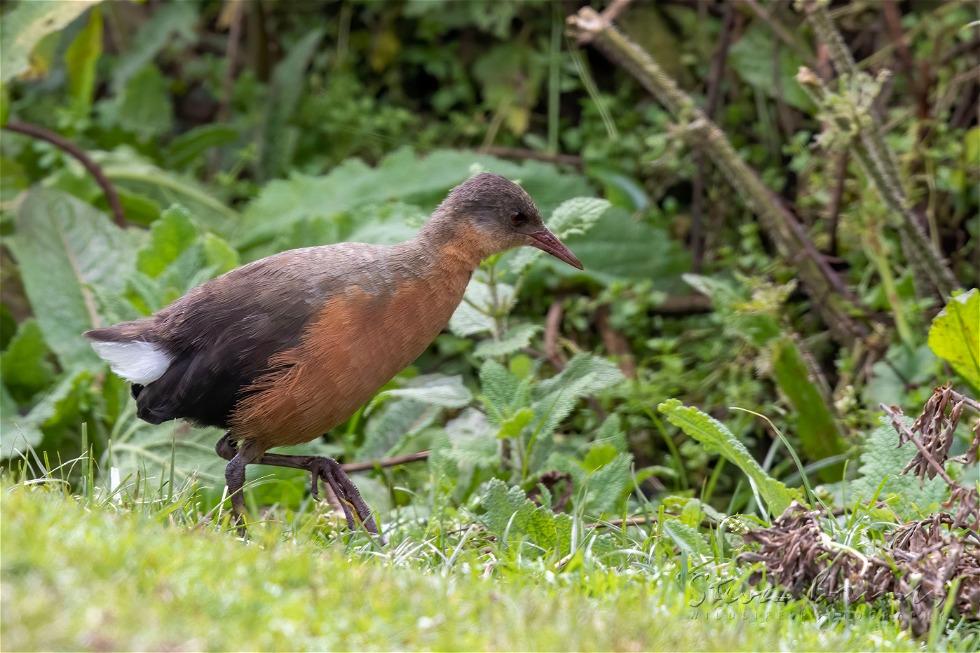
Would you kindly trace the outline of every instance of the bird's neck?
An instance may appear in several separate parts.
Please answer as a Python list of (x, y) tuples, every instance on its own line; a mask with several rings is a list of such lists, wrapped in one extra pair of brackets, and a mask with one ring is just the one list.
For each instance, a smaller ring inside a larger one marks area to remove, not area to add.
[(484, 258), (494, 253), (494, 248), (485, 236), (475, 227), (463, 221), (453, 220), (437, 211), (423, 227), (412, 241), (413, 245), (432, 256), (435, 264), (446, 271), (455, 271), (471, 274)]

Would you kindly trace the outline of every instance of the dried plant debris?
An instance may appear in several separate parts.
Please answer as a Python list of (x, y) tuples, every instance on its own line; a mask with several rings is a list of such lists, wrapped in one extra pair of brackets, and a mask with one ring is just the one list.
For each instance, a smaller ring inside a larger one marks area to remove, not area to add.
[[(795, 502), (769, 528), (752, 531), (745, 535), (745, 541), (760, 545), (758, 550), (742, 553), (740, 561), (763, 563), (767, 576), (775, 583), (787, 588), (794, 596), (850, 604), (888, 598), (897, 599), (904, 624), (915, 634), (920, 635), (928, 630), (934, 612), (942, 608), (955, 585), (954, 608), (957, 614), (967, 619), (980, 620), (980, 541), (974, 533), (958, 534), (949, 515), (942, 513), (926, 520), (906, 524), (888, 534), (878, 556), (869, 556), (832, 540), (821, 527), (822, 511), (811, 510)], [(760, 571), (749, 580), (754, 583), (762, 581), (765, 576)]]
[(916, 636), (927, 632), (937, 612), (951, 606), (952, 613), (968, 620), (980, 621), (980, 497), (976, 488), (957, 484), (945, 469), (947, 462), (970, 464), (977, 460), (977, 448), (980, 444), (980, 421), (974, 426), (970, 448), (964, 456), (949, 457), (954, 431), (966, 408), (980, 413), (980, 404), (945, 385), (937, 388), (911, 427), (903, 420), (900, 408), (883, 406), (900, 437), (900, 447), (910, 442), (918, 451), (902, 473), (915, 475), (921, 480), (939, 475), (949, 486), (949, 498), (943, 505), (946, 510), (919, 521), (903, 524), (885, 533), (871, 555), (832, 540), (827, 527), (835, 517), (824, 510), (812, 510), (795, 501), (770, 527), (751, 531), (744, 536), (745, 541), (759, 546), (740, 555), (740, 561), (761, 563), (765, 572), (757, 572), (750, 581), (759, 583), (765, 577), (789, 590), (795, 596), (850, 604), (885, 599), (897, 600), (904, 623)]

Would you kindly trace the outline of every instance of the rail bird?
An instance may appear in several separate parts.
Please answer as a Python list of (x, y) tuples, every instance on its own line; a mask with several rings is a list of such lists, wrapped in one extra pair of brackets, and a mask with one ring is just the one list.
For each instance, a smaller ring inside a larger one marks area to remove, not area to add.
[(224, 474), (236, 517), (242, 525), (246, 511), (242, 491), (248, 464), (273, 465), (308, 470), (314, 497), (321, 479), (337, 494), (350, 529), (359, 523), (372, 533), (379, 534), (373, 515), (338, 462), (332, 458), (268, 453), (271, 448), (310, 442), (343, 423), (401, 370), (414, 361), (447, 325), (480, 261), (489, 256), (524, 244), (538, 248), (581, 270), (581, 263), (544, 224), (532, 199), (520, 186), (500, 176), (482, 172), (451, 190), (413, 239), (394, 245), (343, 243), (290, 250), (244, 265), (197, 287), (152, 316), (85, 332), (96, 353), (120, 376), (131, 382), (139, 418), (154, 424), (178, 418), (227, 430), (216, 446), (216, 453), (229, 461)]

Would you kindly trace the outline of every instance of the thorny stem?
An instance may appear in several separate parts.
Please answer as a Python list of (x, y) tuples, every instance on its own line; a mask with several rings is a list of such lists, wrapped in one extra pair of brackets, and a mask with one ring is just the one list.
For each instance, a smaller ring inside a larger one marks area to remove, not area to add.
[[(897, 226), (901, 233), (906, 257), (910, 259), (918, 257), (923, 264), (930, 283), (942, 298), (948, 298), (953, 290), (959, 285), (942, 254), (925, 232), (909, 207), (908, 198), (902, 186), (895, 155), (885, 142), (882, 133), (882, 121), (877, 112), (870, 109), (871, 126), (860, 129), (855, 148), (859, 160), (884, 201), (898, 219)], [(860, 73), (856, 63), (829, 15), (826, 0), (802, 0), (800, 3), (819, 41), (825, 44), (838, 74), (856, 78)]]
[(783, 206), (752, 169), (743, 162), (723, 133), (697, 106), (694, 102), (656, 62), (651, 56), (591, 8), (585, 7), (568, 18), (568, 24), (580, 43), (592, 43), (610, 59), (627, 70), (685, 126), (681, 131), (690, 136), (690, 141), (708, 154), (759, 217), (765, 231), (771, 234), (782, 256), (796, 263), (800, 277), (810, 294), (814, 306), (839, 341), (847, 343), (868, 334), (867, 325), (852, 316), (865, 314), (857, 300), (817, 250), (796, 218)]

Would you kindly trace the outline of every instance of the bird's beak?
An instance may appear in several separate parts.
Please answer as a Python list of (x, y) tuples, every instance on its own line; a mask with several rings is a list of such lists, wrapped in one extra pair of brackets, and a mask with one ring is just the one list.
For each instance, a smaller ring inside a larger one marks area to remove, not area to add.
[(582, 264), (579, 260), (552, 232), (547, 229), (542, 229), (527, 235), (534, 241), (530, 244), (535, 247), (552, 255), (562, 261), (578, 269), (583, 270), (584, 268)]

